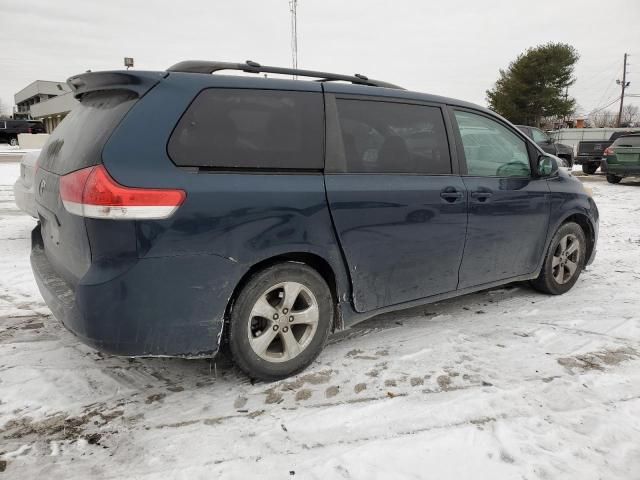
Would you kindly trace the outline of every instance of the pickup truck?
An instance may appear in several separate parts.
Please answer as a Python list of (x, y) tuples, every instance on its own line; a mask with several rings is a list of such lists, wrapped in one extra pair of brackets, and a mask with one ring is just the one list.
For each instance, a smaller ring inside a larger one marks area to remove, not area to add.
[(540, 147), (546, 152), (563, 159), (567, 163), (570, 168), (573, 164), (573, 149), (571, 146), (555, 142), (552, 138), (543, 131), (535, 127), (523, 125), (516, 125), (516, 127), (535, 142)]
[(33, 120), (22, 120), (0, 119), (0, 143), (7, 143), (13, 146), (18, 146), (18, 134), (23, 133), (47, 133), (42, 122)]
[(624, 131), (620, 132), (614, 132), (608, 140), (596, 140), (582, 141), (578, 143), (578, 148), (577, 155), (575, 159), (575, 164), (581, 164), (583, 172), (587, 174), (594, 174), (600, 166), (602, 161), (606, 156), (605, 151), (618, 137), (634, 134), (640, 134), (640, 131)]

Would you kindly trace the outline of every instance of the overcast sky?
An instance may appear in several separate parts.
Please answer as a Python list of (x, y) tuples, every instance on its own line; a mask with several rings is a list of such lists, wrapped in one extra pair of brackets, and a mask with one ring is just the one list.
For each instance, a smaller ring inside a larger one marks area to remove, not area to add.
[[(345, 73), (361, 73), (420, 91), (450, 96), (486, 105), (485, 92), (497, 79), (498, 71), (529, 47), (551, 41), (571, 43), (582, 55), (576, 69), (577, 82), (569, 91), (578, 101), (580, 113), (611, 103), (620, 92), (615, 80), (621, 76), (623, 52), (631, 54), (628, 79), (631, 83), (630, 93), (640, 93), (640, 0), (540, 0), (527, 2), (518, 0), (449, 0), (441, 2), (426, 0), (298, 0), (299, 67)], [(183, 59), (211, 59), (233, 61), (254, 60), (264, 64), (287, 66), (291, 65), (289, 0), (186, 0), (180, 1), (138, 0), (0, 0), (0, 97), (5, 105), (13, 105), (13, 95), (33, 80), (66, 80), (69, 76), (87, 70), (120, 69), (125, 55), (134, 57), (138, 69), (163, 69)], [(627, 100), (640, 105), (640, 97)]]

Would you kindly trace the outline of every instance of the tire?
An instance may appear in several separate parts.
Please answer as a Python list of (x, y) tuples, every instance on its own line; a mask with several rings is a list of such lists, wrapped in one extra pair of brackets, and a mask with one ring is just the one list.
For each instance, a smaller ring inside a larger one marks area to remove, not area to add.
[[(573, 222), (569, 222), (562, 225), (557, 231), (552, 239), (547, 252), (539, 275), (536, 279), (531, 281), (531, 285), (536, 289), (542, 292), (554, 295), (564, 294), (575, 285), (586, 262), (586, 252), (587, 244), (584, 232), (578, 224)], [(566, 256), (561, 255), (563, 247), (561, 242), (566, 239), (564, 245), (566, 251), (570, 250), (573, 244), (577, 241), (577, 250)], [(573, 272), (571, 270), (573, 264)]]
[(14, 146), (18, 146), (18, 139), (15, 137), (11, 137), (9, 140), (9, 145)]
[(598, 164), (587, 163), (583, 163), (582, 165), (582, 169), (583, 173), (588, 174), (595, 174), (598, 168)]
[(272, 266), (253, 275), (240, 292), (232, 308), (229, 326), (229, 349), (235, 364), (252, 378), (268, 381), (284, 378), (299, 372), (312, 363), (321, 351), (333, 324), (334, 302), (330, 289), (320, 274), (309, 266), (299, 263), (287, 262)]
[(607, 181), (612, 184), (616, 184), (620, 183), (623, 177), (611, 174), (607, 174), (606, 177)]

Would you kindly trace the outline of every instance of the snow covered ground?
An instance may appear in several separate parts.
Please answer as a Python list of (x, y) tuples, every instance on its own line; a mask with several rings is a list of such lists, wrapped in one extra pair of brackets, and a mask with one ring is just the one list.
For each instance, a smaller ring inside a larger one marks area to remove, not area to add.
[(402, 479), (638, 479), (640, 470), (640, 181), (611, 186), (600, 177), (582, 177), (592, 188), (601, 212), (601, 234), (596, 262), (584, 272), (575, 288), (561, 298), (535, 293), (525, 285), (513, 285), (375, 318), (334, 336), (315, 364), (297, 377), (270, 384), (252, 384), (222, 357), (213, 362), (170, 359), (131, 360), (103, 355), (79, 343), (50, 315), (33, 282), (28, 261), (30, 231), (35, 221), (15, 209), (11, 187), (20, 170), (17, 164), (0, 164), (0, 479), (64, 478), (193, 479), (203, 478)]

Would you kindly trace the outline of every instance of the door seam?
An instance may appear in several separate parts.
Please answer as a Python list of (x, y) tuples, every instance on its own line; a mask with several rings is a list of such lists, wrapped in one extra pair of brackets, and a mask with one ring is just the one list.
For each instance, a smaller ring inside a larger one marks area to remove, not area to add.
[(469, 214), (469, 192), (463, 176), (460, 176), (461, 179), (465, 188), (466, 219), (465, 228), (465, 237), (464, 241), (462, 254), (458, 268), (458, 273), (456, 286), (456, 290), (460, 289), (459, 288), (460, 282), (460, 276), (461, 270), (463, 263), (466, 250), (466, 246), (468, 238)]

